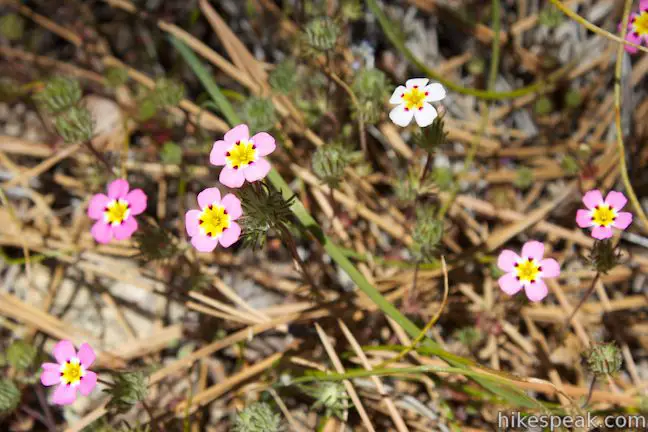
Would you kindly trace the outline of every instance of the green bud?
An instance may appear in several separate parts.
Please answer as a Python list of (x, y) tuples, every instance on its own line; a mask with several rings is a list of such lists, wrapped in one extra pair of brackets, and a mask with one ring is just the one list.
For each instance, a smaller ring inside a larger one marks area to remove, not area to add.
[(21, 398), (21, 393), (14, 383), (8, 379), (2, 378), (0, 381), (0, 418), (12, 413), (18, 406), (20, 402)]
[(164, 108), (178, 105), (184, 97), (185, 89), (184, 85), (180, 82), (176, 80), (162, 77), (156, 80), (155, 85), (155, 89), (151, 95), (158, 108)]
[(21, 340), (17, 340), (12, 343), (7, 350), (6, 357), (8, 364), (12, 367), (18, 370), (26, 370), (33, 364), (37, 354), (36, 349), (32, 346)]
[(555, 28), (559, 26), (563, 22), (564, 18), (563, 13), (558, 9), (551, 4), (547, 4), (542, 10), (539, 15), (539, 20), (540, 24), (546, 27), (551, 28)]
[(320, 51), (327, 51), (332, 49), (335, 47), (337, 40), (341, 33), (341, 30), (338, 24), (328, 17), (318, 17), (309, 21), (306, 26), (304, 32), (304, 37), (307, 43), (313, 48)]
[(620, 349), (613, 343), (594, 344), (585, 354), (588, 369), (597, 376), (602, 377), (609, 375), (613, 375), (619, 372), (623, 363), (623, 359)]
[(42, 90), (33, 97), (43, 108), (52, 113), (59, 113), (77, 104), (81, 98), (82, 92), (79, 82), (75, 79), (57, 76), (50, 79)]
[(579, 166), (577, 161), (571, 156), (570, 155), (566, 155), (561, 161), (561, 167), (566, 174), (573, 175), (577, 175), (580, 170), (580, 166)]
[(181, 164), (183, 156), (183, 152), (182, 147), (175, 143), (176, 142), (168, 141), (164, 143), (161, 152), (160, 157), (163, 163), (168, 164), (172, 164), (177, 165)]
[(241, 116), (248, 125), (253, 132), (265, 131), (272, 129), (278, 120), (274, 105), (270, 99), (254, 97), (250, 97), (241, 105)]
[(178, 248), (174, 242), (174, 238), (169, 231), (162, 227), (146, 223), (140, 223), (140, 227), (135, 234), (133, 238), (139, 250), (137, 257), (140, 261), (147, 263), (171, 259), (178, 256), (179, 252)]
[(589, 257), (589, 261), (593, 268), (599, 273), (606, 274), (618, 264), (619, 258), (619, 254), (615, 249), (611, 242), (606, 240), (601, 241), (595, 241), (593, 248)]
[(346, 20), (351, 21), (355, 21), (361, 18), (363, 13), (362, 3), (358, 0), (344, 0), (341, 5), (340, 10), (342, 17)]
[(432, 261), (435, 257), (434, 255), (442, 239), (444, 232), (444, 226), (443, 221), (437, 219), (435, 206), (428, 205), (423, 205), (416, 208), (417, 220), (412, 235), (413, 243), (411, 247), (411, 251), (417, 261)]
[(0, 34), (7, 39), (11, 41), (15, 41), (21, 39), (24, 33), (24, 26), (25, 22), (23, 18), (16, 14), (12, 13), (9, 13), (0, 18)]
[(254, 403), (243, 410), (238, 414), (234, 422), (233, 432), (279, 432), (281, 429), (281, 416), (273, 411), (271, 407), (265, 403)]
[(300, 386), (302, 390), (316, 400), (313, 406), (314, 410), (325, 409), (325, 416), (334, 416), (342, 419), (345, 411), (349, 408), (349, 398), (342, 382), (329, 381), (323, 381), (310, 386)]
[(533, 184), (534, 180), (534, 175), (533, 170), (527, 167), (520, 167), (516, 172), (516, 177), (514, 181), (514, 185), (519, 188), (523, 190), (527, 189)]
[(435, 167), (432, 172), (432, 179), (435, 185), (442, 191), (449, 191), (454, 183), (454, 174), (451, 168), (447, 167)]
[(565, 95), (565, 103), (567, 107), (571, 109), (578, 108), (582, 102), (582, 98), (581, 93), (578, 89), (572, 88), (567, 91)]
[(541, 116), (550, 114), (554, 109), (553, 102), (547, 96), (543, 96), (537, 99), (534, 106), (534, 110), (536, 114)]
[(469, 73), (474, 76), (482, 75), (484, 73), (486, 65), (484, 59), (480, 57), (474, 57), (467, 63), (467, 68)]
[(297, 67), (296, 62), (292, 59), (286, 59), (275, 66), (269, 76), (269, 82), (273, 90), (283, 94), (290, 94), (297, 86)]
[(55, 118), (54, 124), (57, 131), (66, 143), (75, 143), (88, 141), (94, 136), (94, 122), (91, 113), (84, 107), (75, 107), (69, 109)]
[(126, 83), (129, 77), (127, 69), (119, 67), (108, 67), (104, 72), (104, 77), (110, 87), (118, 87)]
[(108, 404), (109, 409), (118, 413), (125, 413), (138, 403), (142, 401), (147, 397), (148, 389), (148, 375), (141, 371), (136, 371), (132, 372), (122, 372), (114, 375), (114, 381), (113, 386), (106, 390), (110, 395), (111, 399)]
[(390, 85), (386, 76), (381, 70), (362, 68), (356, 75), (352, 84), (352, 89), (358, 101), (358, 107), (354, 107), (354, 116), (362, 115), (363, 120), (368, 124), (373, 124), (379, 122), (386, 90)]
[(441, 146), (445, 144), (447, 140), (447, 136), (443, 119), (441, 116), (437, 116), (431, 125), (426, 128), (419, 128), (419, 132), (414, 136), (414, 140), (417, 146), (421, 147), (429, 153), (432, 153)]
[(345, 169), (349, 164), (350, 160), (349, 151), (338, 144), (332, 144), (319, 147), (312, 156), (312, 165), (314, 173), (327, 185), (332, 188), (337, 188), (343, 178)]
[(139, 100), (137, 110), (138, 108), (138, 117), (139, 121), (146, 121), (151, 119), (156, 115), (158, 110), (158, 106), (156, 101), (154, 97), (150, 96), (146, 96)]

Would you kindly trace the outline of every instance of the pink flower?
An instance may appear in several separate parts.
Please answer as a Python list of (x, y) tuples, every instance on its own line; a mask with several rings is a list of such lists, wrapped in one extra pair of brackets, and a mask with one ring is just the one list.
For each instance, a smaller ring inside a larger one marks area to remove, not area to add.
[(201, 210), (191, 210), (186, 213), (185, 218), (186, 230), (191, 238), (191, 242), (198, 251), (205, 252), (212, 252), (218, 244), (226, 248), (230, 246), (239, 239), (241, 232), (240, 226), (235, 222), (242, 215), (241, 202), (234, 194), (228, 194), (221, 199), (220, 191), (216, 188), (208, 188), (199, 193), (197, 199)]
[(578, 209), (576, 217), (576, 221), (580, 228), (588, 228), (593, 227), (591, 234), (594, 239), (603, 240), (612, 237), (613, 233), (612, 228), (624, 230), (631, 224), (633, 217), (631, 213), (627, 212), (620, 212), (627, 202), (627, 200), (623, 193), (612, 191), (609, 192), (604, 201), (600, 190), (591, 190), (584, 195), (582, 200), (588, 210)]
[(97, 221), (93, 226), (91, 232), (96, 241), (100, 243), (109, 243), (112, 239), (121, 240), (130, 238), (137, 229), (138, 225), (134, 217), (144, 212), (147, 206), (147, 195), (140, 189), (135, 189), (129, 192), (129, 184), (126, 180), (118, 179), (108, 185), (108, 195), (100, 194), (94, 195), (90, 202), (87, 213), (90, 218)]
[(499, 256), (497, 264), (500, 269), (507, 273), (499, 278), (498, 282), (501, 289), (508, 295), (513, 295), (523, 288), (529, 300), (536, 302), (541, 300), (547, 296), (548, 289), (542, 278), (548, 278), (557, 277), (560, 273), (560, 267), (557, 261), (551, 258), (543, 259), (545, 245), (537, 241), (529, 241), (524, 244), (522, 249), (521, 256), (510, 250), (503, 250)]
[[(644, 45), (648, 44), (648, 0), (640, 0), (639, 13), (631, 13), (628, 24), (628, 31), (626, 35), (626, 41), (639, 45), (644, 44)], [(634, 54), (639, 50), (633, 46), (624, 45), (627, 52)]]
[(52, 396), (52, 403), (59, 405), (68, 405), (73, 403), (76, 399), (78, 390), (82, 395), (87, 396), (93, 391), (97, 383), (97, 374), (87, 369), (92, 365), (96, 357), (94, 351), (87, 343), (83, 343), (80, 347), (78, 353), (75, 350), (73, 343), (68, 340), (61, 340), (55, 346), (53, 350), (53, 355), (58, 363), (43, 363), (42, 366), (43, 371), (40, 376), (41, 382), (44, 386), (49, 386), (58, 385), (55, 390)]
[(211, 165), (224, 166), (219, 177), (221, 183), (231, 188), (238, 188), (242, 186), (245, 180), (252, 182), (263, 179), (271, 169), (269, 162), (263, 157), (268, 155), (274, 151), (276, 147), (274, 138), (266, 132), (260, 132), (249, 139), (249, 130), (247, 125), (242, 124), (235, 127), (226, 133), (223, 140), (215, 141), (210, 156)]

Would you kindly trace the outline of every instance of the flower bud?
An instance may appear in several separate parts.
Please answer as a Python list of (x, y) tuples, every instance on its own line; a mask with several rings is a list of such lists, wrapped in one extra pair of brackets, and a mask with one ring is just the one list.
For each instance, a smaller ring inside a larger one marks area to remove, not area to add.
[(50, 79), (42, 90), (33, 97), (43, 108), (50, 112), (55, 114), (66, 110), (77, 104), (81, 98), (82, 92), (79, 82), (75, 79), (57, 76)]
[(122, 372), (114, 375), (114, 381), (113, 386), (106, 390), (111, 395), (111, 399), (108, 404), (108, 408), (118, 413), (125, 413), (132, 407), (146, 398), (148, 391), (148, 375), (141, 371), (130, 371), (128, 372)]
[(333, 49), (341, 32), (340, 26), (328, 17), (319, 17), (313, 19), (307, 23), (304, 33), (304, 37), (309, 46), (319, 51), (327, 51)]
[(260, 182), (258, 188), (248, 185), (240, 190), (239, 196), (243, 211), (243, 215), (238, 221), (242, 228), (242, 237), (245, 244), (254, 247), (262, 246), (265, 242), (269, 231), (283, 229), (292, 219), (292, 212), (290, 208), (294, 200), (294, 196), (289, 199), (285, 199), (280, 191), (266, 183)]
[(437, 116), (429, 127), (424, 128), (420, 128), (419, 132), (414, 137), (415, 144), (429, 153), (432, 153), (441, 146), (445, 144), (447, 139), (444, 122), (442, 116)]
[(88, 141), (94, 136), (94, 122), (91, 113), (84, 107), (75, 107), (70, 108), (66, 111), (55, 118), (54, 124), (57, 131), (66, 143), (74, 143)]
[(342, 382), (330, 381), (319, 382), (312, 386), (300, 386), (305, 393), (316, 399), (316, 401), (313, 405), (313, 409), (325, 409), (325, 416), (335, 416), (342, 419), (345, 411), (349, 408), (349, 398)]
[(0, 418), (12, 413), (18, 406), (20, 402), (21, 398), (21, 392), (12, 381), (2, 378), (0, 381)]
[(443, 221), (436, 219), (435, 207), (428, 205), (419, 207), (416, 211), (417, 215), (417, 220), (412, 234), (413, 242), (411, 247), (411, 251), (417, 261), (432, 261), (435, 257), (434, 255), (443, 236), (444, 230)]
[(284, 94), (289, 94), (296, 88), (297, 80), (297, 67), (295, 61), (292, 59), (287, 59), (276, 65), (276, 66), (269, 76), (269, 83), (274, 91)]
[(619, 263), (619, 255), (610, 241), (604, 240), (595, 242), (589, 258), (590, 263), (595, 270), (600, 273), (606, 274)]
[(268, 404), (264, 403), (254, 403), (243, 410), (238, 414), (234, 422), (233, 431), (236, 432), (279, 432), (281, 429), (281, 419), (280, 415), (274, 412)]
[(126, 83), (128, 79), (128, 70), (124, 68), (120, 67), (108, 67), (104, 72), (104, 76), (109, 86), (114, 87), (118, 87)]
[(156, 80), (154, 93), (152, 93), (155, 102), (159, 108), (169, 107), (178, 105), (184, 97), (185, 89), (184, 85), (180, 82), (176, 80), (162, 77)]
[(343, 178), (345, 169), (349, 164), (350, 160), (349, 155), (350, 152), (338, 144), (331, 144), (322, 146), (316, 150), (312, 157), (312, 165), (314, 173), (328, 186), (332, 188), (337, 188)]
[(513, 183), (517, 187), (523, 190), (527, 189), (533, 184), (534, 180), (534, 175), (533, 170), (527, 167), (520, 167), (516, 172), (516, 177)]
[(271, 100), (269, 99), (257, 97), (250, 97), (241, 105), (241, 116), (248, 125), (251, 131), (258, 132), (270, 130), (274, 127), (278, 120), (275, 108)]
[(620, 371), (623, 361), (622, 355), (618, 347), (613, 343), (604, 343), (602, 344), (595, 344), (587, 351), (585, 355), (588, 367), (591, 372), (597, 376), (613, 375)]
[(8, 348), (6, 354), (7, 363), (12, 367), (18, 370), (26, 370), (33, 364), (37, 353), (34, 347), (21, 340), (16, 340)]

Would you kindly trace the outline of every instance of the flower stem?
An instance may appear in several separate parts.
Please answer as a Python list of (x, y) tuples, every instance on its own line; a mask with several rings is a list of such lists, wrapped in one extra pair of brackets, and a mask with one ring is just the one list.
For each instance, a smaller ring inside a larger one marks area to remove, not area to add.
[(103, 155), (96, 150), (92, 144), (90, 140), (83, 142), (86, 147), (95, 157), (97, 159), (105, 166), (108, 171), (108, 172), (112, 174), (113, 172), (112, 168)]
[(568, 325), (577, 312), (589, 297), (590, 297), (594, 290), (597, 282), (600, 277), (600, 272), (597, 272), (594, 278), (590, 287), (586, 293), (575, 308), (574, 308), (572, 312), (565, 322), (566, 322)]
[(586, 399), (582, 406), (582, 409), (585, 409), (589, 403), (593, 394), (593, 392), (597, 379), (596, 375), (594, 375), (590, 384), (588, 394)]
[(299, 255), (297, 249), (296, 244), (292, 235), (288, 229), (285, 226), (281, 225), (280, 228), (282, 235), (283, 240), (285, 241), (290, 251), (293, 258), (298, 265), (302, 272), (304, 278), (308, 284), (314, 288), (318, 288), (317, 287), (312, 276)]

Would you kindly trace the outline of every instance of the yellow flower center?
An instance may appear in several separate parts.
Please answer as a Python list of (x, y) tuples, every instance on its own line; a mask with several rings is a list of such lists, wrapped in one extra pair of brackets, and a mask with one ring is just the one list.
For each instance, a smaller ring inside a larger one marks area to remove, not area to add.
[(617, 214), (615, 209), (608, 205), (603, 204), (596, 206), (592, 212), (592, 222), (596, 225), (602, 227), (606, 227), (612, 225), (616, 219)]
[(251, 141), (237, 141), (235, 145), (226, 153), (226, 158), (229, 165), (236, 169), (243, 168), (254, 163), (257, 156), (256, 145)]
[(61, 370), (61, 382), (66, 385), (72, 385), (74, 386), (79, 384), (81, 379), (85, 374), (85, 370), (81, 365), (79, 359), (73, 358), (68, 361), (62, 365)]
[(521, 261), (515, 264), (515, 268), (516, 276), (517, 280), (523, 283), (533, 283), (537, 280), (540, 273), (542, 269), (533, 259), (529, 258), (529, 259)]
[(413, 87), (413, 88), (406, 90), (401, 96), (405, 104), (406, 110), (421, 109), (423, 105), (425, 98), (429, 93), (425, 92), (417, 87)]
[(199, 224), (205, 235), (209, 237), (216, 237), (223, 233), (223, 231), (229, 227), (230, 223), (230, 218), (224, 206), (210, 205), (203, 211), (199, 218)]
[(641, 12), (634, 20), (632, 24), (634, 33), (638, 34), (640, 36), (648, 35), (648, 12)]
[(107, 223), (114, 226), (119, 225), (130, 216), (130, 206), (127, 201), (120, 199), (110, 201), (104, 211), (104, 218)]

